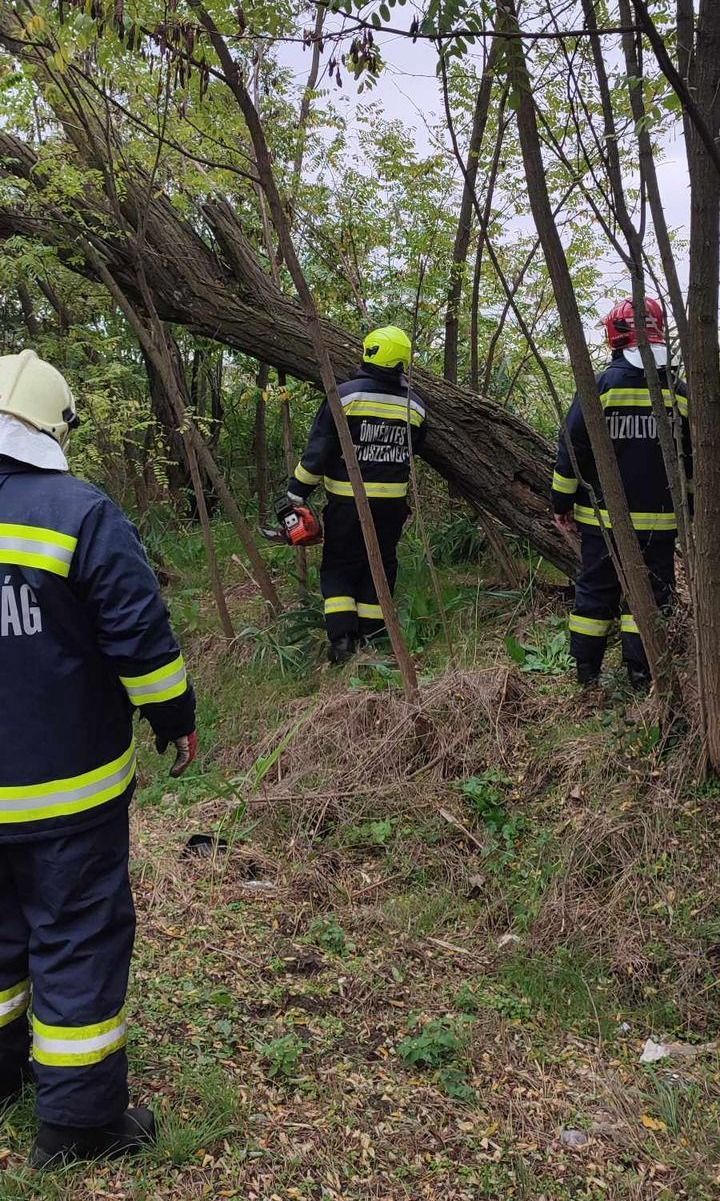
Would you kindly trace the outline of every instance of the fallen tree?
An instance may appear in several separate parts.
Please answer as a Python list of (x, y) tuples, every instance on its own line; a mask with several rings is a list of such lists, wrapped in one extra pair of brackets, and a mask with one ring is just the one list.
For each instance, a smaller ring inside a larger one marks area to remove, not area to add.
[[(145, 179), (135, 189), (126, 177), (122, 206), (129, 225), (137, 225), (141, 210), (146, 254), (143, 269), (160, 318), (217, 341), (295, 377), (320, 384), (320, 374), (303, 311), (270, 277), (245, 235), (233, 209), (225, 200), (209, 200), (198, 215), (197, 227), (180, 214), (165, 194), (156, 190), (149, 202)], [(469, 391), (417, 368), (413, 380), (428, 409), (429, 433), (425, 458), (472, 505), (493, 515), (511, 532), (526, 538), (534, 549), (564, 570), (574, 570), (574, 554), (550, 524), (549, 482), (552, 466), (550, 444), (524, 421)], [(20, 235), (55, 247), (66, 267), (97, 279), (92, 262), (81, 252), (77, 230), (90, 237), (125, 294), (142, 308), (134, 269), (104, 196), (86, 191), (71, 201), (64, 200), (64, 221), (43, 208), (44, 175), (31, 146), (0, 130), (1, 173), (26, 181), (17, 203), (0, 208), (0, 239)], [(323, 331), (337, 376), (346, 377), (359, 362), (360, 340), (332, 322), (323, 321)]]

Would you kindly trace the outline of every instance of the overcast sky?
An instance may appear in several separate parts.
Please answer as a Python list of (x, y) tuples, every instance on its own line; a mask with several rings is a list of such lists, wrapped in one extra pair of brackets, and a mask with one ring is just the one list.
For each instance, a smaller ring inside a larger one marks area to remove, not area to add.
[[(427, 152), (431, 145), (428, 129), (440, 121), (442, 99), (435, 69), (436, 51), (429, 42), (412, 43), (402, 36), (385, 34), (378, 37), (386, 68), (370, 94), (374, 102), (381, 104), (388, 118), (401, 120), (411, 128), (419, 154)], [(668, 224), (686, 241), (689, 236), (689, 184), (681, 126), (678, 121), (677, 134), (666, 141), (662, 158), (658, 161), (658, 172)], [(361, 106), (368, 102), (368, 92), (359, 95), (353, 79), (345, 74), (341, 92), (331, 85), (335, 102), (347, 120), (350, 139), (359, 128), (362, 117)], [(310, 55), (299, 45), (285, 47), (281, 58), (302, 88), (309, 69)], [(617, 288), (625, 273), (610, 247), (606, 271), (609, 289)], [(679, 257), (681, 284), (686, 287), (687, 266), (684, 255)], [(324, 71), (329, 56), (324, 55)]]

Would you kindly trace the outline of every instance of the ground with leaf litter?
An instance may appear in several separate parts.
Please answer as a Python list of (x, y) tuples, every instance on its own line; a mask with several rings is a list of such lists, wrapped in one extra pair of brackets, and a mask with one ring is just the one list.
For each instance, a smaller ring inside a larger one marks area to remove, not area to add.
[[(503, 636), (489, 641), (486, 614), (482, 647), (471, 630), (460, 668), (424, 654), (421, 710), (409, 712), (388, 666), (370, 655), (341, 675), (279, 671), (239, 650), (230, 656), (204, 633), (188, 648), (201, 701), (202, 761), (173, 789), (144, 734), (135, 814), (133, 875), (139, 913), (138, 943), (130, 995), (132, 1088), (161, 1117), (159, 1146), (140, 1160), (34, 1178), (23, 1166), (33, 1127), (31, 1094), (6, 1114), (0, 1126), (1, 1201), (217, 1201), (482, 1201), (716, 1201), (720, 1196), (720, 1088), (716, 1047), (720, 937), (716, 900), (720, 891), (718, 789), (688, 786), (683, 748), (662, 757), (650, 710), (609, 687), (601, 698), (581, 700), (567, 678), (508, 657)], [(543, 608), (513, 625), (525, 645), (546, 647), (556, 636), (558, 615)], [(227, 844), (206, 857), (183, 855), (189, 836), (211, 830)], [(639, 1062), (647, 1039), (676, 1045), (653, 1064)]]

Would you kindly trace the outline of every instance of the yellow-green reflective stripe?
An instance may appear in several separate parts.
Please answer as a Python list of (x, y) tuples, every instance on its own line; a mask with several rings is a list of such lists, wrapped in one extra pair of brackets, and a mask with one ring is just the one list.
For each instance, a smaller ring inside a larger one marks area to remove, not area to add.
[(100, 1062), (126, 1045), (127, 1039), (127, 1028), (124, 1009), (118, 1015), (102, 1023), (80, 1027), (62, 1027), (45, 1025), (33, 1015), (33, 1057), (36, 1061), (49, 1066), (79, 1067)]
[[(648, 389), (627, 389), (615, 388), (601, 394), (601, 400), (603, 408), (612, 407), (629, 407), (652, 408), (652, 400)], [(662, 394), (665, 407), (673, 407), (673, 396), (669, 389), (663, 389)], [(680, 407), (679, 402), (681, 398), (678, 398), (678, 407)]]
[(187, 689), (187, 674), (183, 657), (181, 653), (171, 662), (156, 670), (137, 677), (120, 677), (132, 703), (137, 706), (161, 702), (182, 695)]
[(553, 490), (566, 494), (573, 495), (577, 490), (579, 481), (575, 478), (565, 477), (557, 472), (553, 472), (552, 485)]
[(394, 407), (402, 409), (403, 413), (407, 412), (408, 407), (422, 418), (426, 415), (425, 408), (415, 397), (411, 396), (409, 398), (400, 396), (396, 393), (369, 392), (358, 390), (340, 398), (346, 412), (350, 407), (358, 404)]
[(0, 536), (25, 538), (56, 546), (73, 552), (77, 545), (77, 538), (45, 527), (0, 522)]
[(613, 623), (609, 620), (595, 619), (573, 614), (569, 616), (569, 627), (570, 631), (591, 636), (602, 637), (606, 637)]
[(34, 568), (47, 571), (65, 578), (69, 575), (74, 551), (77, 545), (77, 538), (43, 527), (30, 526), (13, 523), (0, 523), (0, 563)]
[[(630, 515), (633, 526), (638, 531), (673, 531), (677, 529), (677, 522), (674, 512), (647, 513), (632, 511)], [(574, 505), (574, 516), (578, 522), (599, 527), (600, 523), (593, 509), (586, 506)], [(608, 511), (604, 509), (599, 509), (604, 526), (608, 529), (612, 527)]]
[(64, 816), (88, 810), (121, 795), (129, 785), (135, 773), (135, 746), (133, 741), (127, 751), (121, 756), (109, 763), (82, 775), (35, 785), (15, 786), (4, 786), (0, 788), (0, 824), (34, 821), (53, 817)]
[(639, 635), (640, 632), (636, 622), (632, 615), (625, 614), (621, 616), (621, 630), (623, 633), (627, 633)]
[(308, 485), (315, 485), (320, 482), (321, 476), (312, 473), (306, 470), (300, 461), (295, 468), (294, 475), (301, 483)]
[(681, 416), (686, 417), (688, 416), (688, 398), (676, 395), (677, 406)]
[(342, 612), (354, 612), (358, 609), (354, 597), (344, 596), (326, 598), (324, 604), (324, 611), (325, 615)]
[(357, 606), (358, 617), (368, 619), (383, 619), (383, 612), (380, 604), (368, 604), (359, 602)]
[(353, 401), (344, 407), (347, 417), (375, 417), (383, 419), (396, 420), (407, 422), (409, 414), (410, 423), (415, 426), (420, 426), (425, 418), (415, 409), (402, 404), (396, 404), (360, 401)]
[(12, 1023), (25, 1012), (28, 1007), (30, 994), (30, 981), (26, 979), (11, 987), (0, 992), (0, 1029)]
[[(372, 499), (387, 498), (400, 498), (407, 495), (408, 487), (407, 483), (390, 484), (364, 482), (364, 488), (367, 496)], [(340, 496), (353, 497), (352, 486), (349, 481), (340, 481), (325, 477), (324, 484), (327, 492)]]

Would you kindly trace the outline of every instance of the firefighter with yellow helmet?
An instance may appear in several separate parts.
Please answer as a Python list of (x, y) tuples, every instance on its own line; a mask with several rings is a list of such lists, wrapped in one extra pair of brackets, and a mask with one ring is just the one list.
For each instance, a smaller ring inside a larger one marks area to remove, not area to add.
[[(406, 334), (394, 325), (373, 330), (364, 340), (362, 365), (352, 378), (338, 386), (339, 395), (348, 420), (389, 583), (393, 589), (398, 569), (397, 546), (409, 511), (407, 501), (411, 454), (420, 452), (425, 438), (425, 409), (418, 396), (408, 389), (407, 375), (412, 347)], [(318, 411), (303, 454), (287, 487), (290, 503), (303, 506), (316, 486), (323, 482), (328, 499), (324, 515), (325, 534), (320, 576), (331, 663), (343, 663), (354, 653), (360, 640), (372, 639), (384, 630), (383, 617), (371, 574), (351, 486), (331, 411), (326, 400)]]
[(30, 1163), (37, 1169), (72, 1160), (135, 1152), (154, 1136), (151, 1110), (128, 1107), (125, 996), (136, 925), (128, 874), (128, 807), (135, 785), (134, 709), (148, 718), (161, 753), (172, 742), (178, 751), (172, 775), (184, 772), (196, 751), (194, 694), (154, 576), (132, 525), (104, 493), (70, 474), (64, 448), (77, 421), (74, 399), (62, 374), (30, 350), (0, 357), (0, 921), (0, 1108), (14, 1100), (31, 1074), (37, 1086), (38, 1132)]

